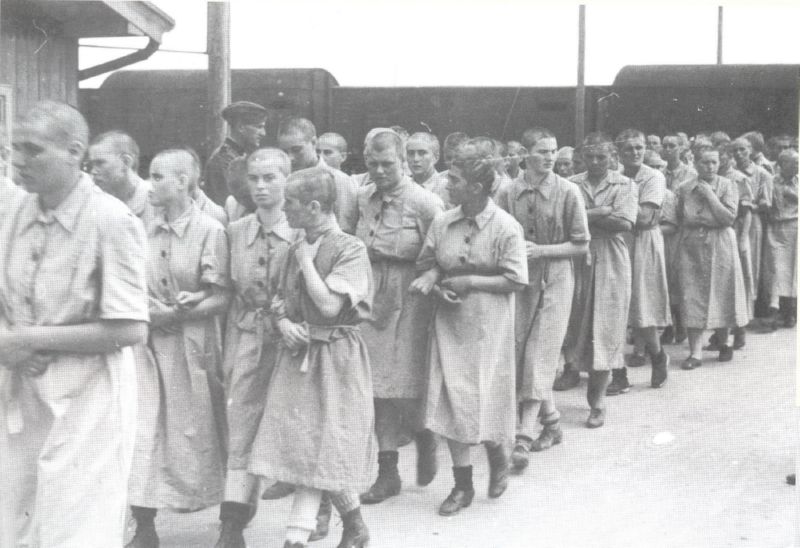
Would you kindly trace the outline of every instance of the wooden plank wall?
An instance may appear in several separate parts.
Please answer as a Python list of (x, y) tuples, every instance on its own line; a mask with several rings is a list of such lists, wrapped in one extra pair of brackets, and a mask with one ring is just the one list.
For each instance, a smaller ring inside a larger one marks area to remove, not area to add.
[(65, 37), (60, 34), (58, 24), (38, 18), (35, 20), (12, 14), (4, 9), (0, 38), (0, 83), (7, 83), (13, 86), (15, 110), (17, 114), (24, 113), (36, 100), (51, 99), (65, 102), (78, 107), (78, 42), (76, 38)]

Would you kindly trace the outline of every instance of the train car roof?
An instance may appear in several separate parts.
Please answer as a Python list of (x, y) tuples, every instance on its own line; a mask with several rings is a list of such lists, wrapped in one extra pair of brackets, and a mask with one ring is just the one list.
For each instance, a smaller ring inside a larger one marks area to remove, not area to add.
[[(113, 73), (102, 84), (99, 89), (104, 90), (114, 89), (119, 90), (145, 89), (154, 90), (198, 89), (207, 86), (208, 74), (206, 70), (126, 70)], [(264, 85), (265, 81), (279, 84), (293, 82), (309, 77), (327, 80), (327, 84), (333, 86), (339, 85), (336, 80), (327, 70), (319, 68), (299, 69), (291, 68), (289, 69), (232, 69), (231, 74), (232, 85), (241, 88), (259, 87)]]
[(793, 64), (750, 65), (629, 65), (622, 68), (614, 79), (613, 87), (673, 87), (722, 88), (771, 88), (790, 89), (797, 88), (800, 74), (800, 65)]

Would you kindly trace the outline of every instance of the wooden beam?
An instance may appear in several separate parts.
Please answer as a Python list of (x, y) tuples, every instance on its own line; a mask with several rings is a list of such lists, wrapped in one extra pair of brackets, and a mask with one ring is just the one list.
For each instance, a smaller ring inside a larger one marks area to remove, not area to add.
[(586, 5), (579, 5), (579, 25), (578, 48), (578, 63), (576, 92), (575, 111), (575, 122), (574, 131), (575, 139), (574, 144), (577, 148), (582, 142), (585, 135), (585, 85), (584, 81), (585, 71), (585, 11)]
[(717, 37), (717, 64), (723, 64), (723, 6), (718, 6), (718, 14)]
[(230, 8), (228, 2), (208, 2), (207, 7), (207, 41), (208, 63), (208, 108), (206, 113), (207, 119), (207, 140), (205, 147), (207, 158), (223, 142), (226, 136), (226, 128), (224, 120), (220, 116), (221, 110), (231, 102), (230, 44)]

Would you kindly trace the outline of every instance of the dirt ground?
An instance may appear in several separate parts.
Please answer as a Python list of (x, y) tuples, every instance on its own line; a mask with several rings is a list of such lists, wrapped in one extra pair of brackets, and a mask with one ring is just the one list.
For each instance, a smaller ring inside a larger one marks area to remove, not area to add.
[[(564, 443), (537, 455), (524, 475), (514, 477), (504, 497), (491, 501), (485, 496), (488, 474), (483, 449), (474, 448), (476, 497), (471, 507), (448, 519), (435, 512), (453, 485), (446, 445), (440, 445), (440, 473), (431, 485), (421, 489), (414, 484), (414, 450), (412, 445), (401, 449), (401, 473), (406, 485), (401, 495), (363, 510), (372, 535), (371, 548), (525, 548), (529, 547), (604, 548), (718, 548), (729, 547), (787, 548), (793, 545), (797, 512), (795, 489), (784, 483), (784, 476), (793, 470), (798, 446), (798, 410), (795, 406), (796, 331), (783, 329), (771, 335), (748, 334), (747, 345), (727, 364), (716, 362), (716, 353), (707, 353), (703, 368), (683, 372), (678, 366), (688, 353), (684, 345), (666, 347), (672, 358), (669, 381), (659, 391), (649, 388), (650, 366), (628, 371), (634, 387), (628, 394), (610, 398), (607, 425), (597, 430), (586, 429), (585, 378), (580, 387), (556, 396), (563, 416)], [(162, 548), (213, 546), (217, 538), (217, 507), (192, 514), (161, 513), (157, 520)], [(245, 535), (250, 548), (281, 548), (291, 497), (280, 501), (264, 502)], [(337, 515), (328, 539), (312, 544), (316, 548), (335, 548), (342, 531)]]

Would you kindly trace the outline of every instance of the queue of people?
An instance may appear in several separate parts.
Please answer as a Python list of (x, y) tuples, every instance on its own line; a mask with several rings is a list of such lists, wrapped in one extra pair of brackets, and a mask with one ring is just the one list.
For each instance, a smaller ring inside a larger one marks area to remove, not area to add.
[[(446, 442), (452, 463), (453, 487), (437, 511), (449, 517), (469, 507), (475, 496), (471, 447), (483, 444), (489, 466), (488, 498), (502, 497), (514, 473), (524, 473), (532, 454), (565, 442), (554, 391), (573, 389), (587, 373), (587, 428), (601, 428), (608, 419), (606, 398), (630, 391), (626, 368), (651, 364), (650, 387), (660, 389), (667, 383), (671, 362), (663, 346), (688, 341), (684, 371), (703, 365), (704, 331), (714, 331), (708, 346), (728, 362), (745, 343), (745, 326), (767, 332), (796, 322), (798, 152), (790, 137), (770, 140), (774, 163), (765, 157), (764, 138), (752, 132), (732, 140), (720, 131), (696, 136), (691, 144), (680, 132), (657, 136), (629, 128), (614, 138), (592, 132), (576, 148), (560, 147), (552, 131), (534, 127), (509, 143), (455, 132), (441, 142), (430, 132), (405, 133), (401, 128), (375, 128), (364, 138), (365, 173), (350, 176), (339, 169), (348, 156), (346, 141), (335, 132), (320, 135), (309, 119), (287, 118), (277, 129), (278, 148), (260, 147), (268, 111), (255, 103), (236, 102), (223, 111), (231, 134), (204, 166), (191, 148), (159, 151), (141, 179), (137, 144), (121, 129), (92, 138), (80, 112), (60, 103), (37, 104), (14, 131), (14, 183), (4, 182), (0, 214), (0, 379), (1, 463), (11, 474), (11, 522), (18, 547), (122, 547), (126, 506), (137, 524), (127, 548), (154, 548), (160, 544), (154, 520), (160, 510), (193, 511), (220, 504), (218, 548), (243, 548), (243, 533), (262, 501), (293, 496), (283, 548), (299, 548), (328, 535), (334, 507), (343, 520), (340, 548), (367, 547), (371, 537), (360, 505), (378, 504), (402, 493), (398, 448), (411, 441), (416, 447), (416, 484), (429, 485), (438, 473), (438, 445)], [(378, 462), (378, 477), (369, 478), (373, 458)], [(448, 169), (437, 173), (440, 155)]]

